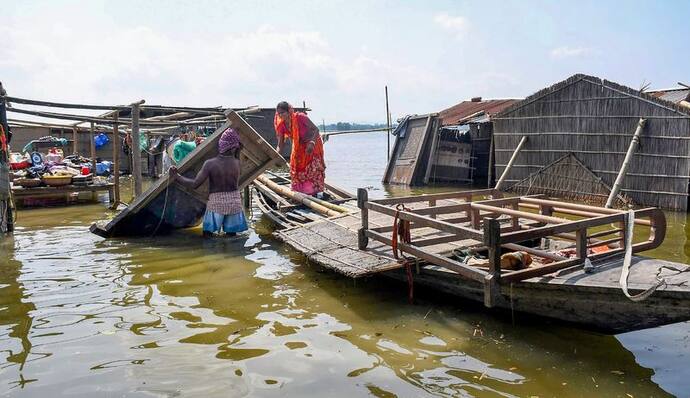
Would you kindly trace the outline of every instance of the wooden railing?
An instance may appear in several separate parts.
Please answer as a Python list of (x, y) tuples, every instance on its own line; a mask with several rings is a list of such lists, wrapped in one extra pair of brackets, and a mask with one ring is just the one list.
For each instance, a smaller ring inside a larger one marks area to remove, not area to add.
[[(408, 243), (398, 242), (397, 246), (402, 251), (418, 258), (453, 271), (463, 277), (483, 283), (485, 291), (485, 305), (492, 306), (500, 290), (500, 284), (514, 282), (549, 274), (568, 267), (581, 266), (588, 259), (595, 261), (604, 257), (622, 255), (625, 251), (625, 239), (627, 216), (626, 211), (551, 200), (539, 195), (505, 198), (497, 191), (491, 189), (472, 191), (444, 193), (375, 200), (368, 200), (367, 191), (360, 188), (358, 192), (358, 205), (361, 211), (362, 227), (359, 232), (359, 248), (365, 250), (370, 238), (390, 246), (393, 240), (388, 234), (393, 231), (393, 226), (368, 228), (369, 212), (376, 212), (410, 222), (410, 229), (431, 228), (444, 233), (444, 235), (418, 239)], [(645, 240), (632, 244), (633, 253), (652, 249), (661, 245), (665, 236), (666, 228), (665, 216), (661, 210), (654, 208), (634, 210), (635, 225), (649, 229)], [(477, 241), (472, 250), (486, 250), (488, 254), (487, 270), (471, 266), (425, 249), (429, 246), (458, 241), (466, 239)], [(513, 271), (501, 270), (501, 255), (504, 251), (524, 251), (543, 260), (544, 265)], [(541, 238), (556, 238), (574, 242), (575, 257), (568, 257), (541, 249), (529, 247), (522, 244)], [(599, 253), (589, 253), (591, 248), (607, 245), (607, 251)], [(414, 205), (415, 209), (396, 210), (397, 204)], [(456, 203), (437, 205), (440, 200), (461, 200)], [(609, 249), (608, 245), (618, 243), (618, 247)]]

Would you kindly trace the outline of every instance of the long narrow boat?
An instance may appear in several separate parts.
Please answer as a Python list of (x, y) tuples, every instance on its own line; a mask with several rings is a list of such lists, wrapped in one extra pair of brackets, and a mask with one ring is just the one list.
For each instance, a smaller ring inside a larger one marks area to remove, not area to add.
[[(161, 178), (111, 220), (94, 223), (91, 227), (91, 232), (106, 238), (117, 236), (146, 235), (164, 233), (174, 229), (194, 227), (199, 224), (205, 211), (208, 197), (208, 181), (197, 189), (190, 189), (168, 178)], [(202, 143), (177, 166), (181, 175), (192, 178), (198, 173), (204, 162), (218, 154), (218, 141), (223, 131), (229, 127), (238, 130), (242, 147), (240, 154), (241, 167), (238, 188), (242, 189), (268, 168), (284, 163), (284, 159), (235, 111), (228, 113), (226, 122)]]
[[(624, 262), (624, 248), (627, 212), (556, 201), (539, 196), (501, 198), (501, 193), (490, 190), (425, 195), (369, 201), (360, 191), (358, 201), (342, 190), (332, 187), (328, 190), (333, 202), (352, 211), (329, 217), (292, 202), (260, 182), (255, 187), (255, 201), (260, 210), (277, 225), (274, 236), (308, 257), (311, 262), (353, 278), (377, 274), (427, 288), (480, 303), (494, 310), (515, 312), (517, 320), (521, 313), (563, 321), (580, 327), (605, 333), (619, 333), (690, 320), (690, 266), (641, 256), (638, 252), (658, 247), (665, 237), (665, 219), (663, 213), (656, 209), (643, 209), (635, 212), (636, 242), (632, 244), (628, 288), (632, 296), (659, 285), (644, 301), (632, 301), (622, 292), (619, 280)], [(534, 260), (529, 268), (507, 271), (499, 266), (501, 253), (527, 251)], [(392, 250), (392, 230), (399, 227), (400, 220), (410, 222), (411, 242), (399, 241), (396, 245), (408, 261), (398, 261)], [(264, 175), (278, 183), (288, 184), (284, 178)], [(469, 253), (475, 253), (472, 262), (460, 259)], [(592, 263), (593, 269), (585, 273), (584, 262)], [(397, 215), (398, 225), (392, 226)]]

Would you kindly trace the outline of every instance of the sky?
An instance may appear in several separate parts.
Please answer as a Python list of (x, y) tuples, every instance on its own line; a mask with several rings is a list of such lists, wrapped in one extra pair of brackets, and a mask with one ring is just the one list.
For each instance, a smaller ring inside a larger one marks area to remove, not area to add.
[(384, 87), (388, 86), (392, 117), (436, 112), (472, 97), (495, 98), (522, 98), (579, 72), (594, 75), (636, 88), (648, 83), (653, 88), (675, 87), (678, 81), (690, 83), (690, 1), (356, 1), (172, 1), (67, 1), (30, 1), (0, 0), (0, 79), (9, 95), (40, 100), (102, 104), (127, 104), (144, 98), (148, 104), (188, 106), (271, 107), (283, 99), (300, 106), (304, 100), (317, 124), (344, 121), (369, 123), (386, 121)]

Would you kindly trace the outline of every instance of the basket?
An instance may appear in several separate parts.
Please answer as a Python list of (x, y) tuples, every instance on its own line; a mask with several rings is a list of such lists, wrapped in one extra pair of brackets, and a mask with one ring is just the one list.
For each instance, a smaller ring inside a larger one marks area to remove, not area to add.
[(37, 178), (17, 178), (12, 182), (16, 185), (23, 186), (21, 187), (28, 188), (32, 188), (37, 187), (41, 184), (41, 180)]
[(43, 176), (42, 179), (45, 184), (49, 186), (55, 187), (68, 185), (71, 184), (72, 180), (72, 176)]

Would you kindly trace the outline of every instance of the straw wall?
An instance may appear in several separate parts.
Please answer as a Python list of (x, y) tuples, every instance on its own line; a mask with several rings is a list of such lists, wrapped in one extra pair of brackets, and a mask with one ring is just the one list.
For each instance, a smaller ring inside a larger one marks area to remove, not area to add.
[(635, 204), (656, 206), (672, 209), (686, 210), (688, 198), (688, 181), (690, 177), (690, 114), (678, 106), (614, 83), (583, 75), (575, 75), (569, 79), (539, 92), (512, 106), (494, 118), (495, 155), (497, 176), (501, 174), (522, 136), (527, 135), (528, 139), (506, 179), (508, 187), (571, 152), (608, 185), (612, 187), (640, 117), (647, 119), (647, 123), (641, 135), (641, 141), (624, 182), (622, 193), (631, 198)]

